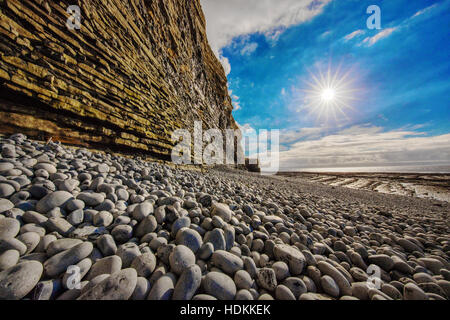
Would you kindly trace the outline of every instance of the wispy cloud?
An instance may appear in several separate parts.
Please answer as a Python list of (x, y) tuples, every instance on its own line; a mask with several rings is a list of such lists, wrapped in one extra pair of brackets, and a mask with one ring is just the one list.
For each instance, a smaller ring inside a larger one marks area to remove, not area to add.
[(305, 127), (307, 128), (303, 128), (296, 130), (291, 130), (287, 129), (280, 132), (280, 144), (292, 144), (299, 141), (299, 140), (306, 139), (317, 139), (326, 129), (327, 128), (319, 127)]
[(434, 8), (437, 7), (438, 3), (434, 4), (421, 10), (420, 10), (414, 14), (411, 18), (414, 18), (419, 16), (428, 12)]
[(258, 44), (254, 42), (250, 43), (247, 43), (241, 50), (241, 55), (250, 55), (258, 48)]
[(266, 39), (272, 46), (276, 45), (276, 44), (278, 40), (285, 30), (287, 28), (281, 27), (274, 29), (264, 32), (264, 35)]
[(348, 41), (356, 37), (365, 33), (365, 31), (363, 30), (357, 30), (349, 34), (344, 37), (345, 40)]
[[(259, 0), (201, 0), (201, 4), (207, 21), (207, 34), (210, 45), (216, 55), (223, 64), (227, 62), (222, 55), (222, 49), (231, 43), (234, 38), (255, 33), (261, 33), (272, 41), (276, 41), (285, 28), (308, 21), (322, 12), (324, 6), (332, 0), (267, 0), (263, 1)], [(223, 68), (228, 69), (228, 64)]]
[(227, 76), (230, 74), (231, 70), (231, 66), (229, 62), (229, 59), (225, 57), (220, 55), (219, 58), (220, 61), (224, 69), (226, 77)]
[[(367, 46), (371, 46), (383, 39), (389, 37), (392, 33), (408, 26), (413, 23), (414, 19), (425, 14), (429, 13), (430, 11), (438, 6), (438, 3), (432, 5), (418, 11), (414, 15), (398, 24), (397, 26), (385, 29), (377, 33), (376, 35), (371, 37), (367, 37), (363, 40), (362, 44), (366, 44)], [(344, 37), (347, 41), (351, 39), (360, 34), (362, 34), (358, 32), (362, 30), (358, 30)]]
[(410, 130), (383, 131), (383, 128), (374, 126), (370, 127), (356, 126), (316, 139), (302, 141), (292, 144), (288, 151), (280, 152), (280, 166), (285, 169), (294, 168), (299, 168), (347, 166), (369, 166), (374, 165), (378, 166), (405, 163), (434, 162), (438, 163), (445, 161), (450, 162), (450, 133), (438, 136), (427, 136), (423, 133)]
[(234, 92), (231, 90), (228, 91), (228, 92), (232, 100), (232, 104), (234, 108), (232, 109), (236, 111), (241, 109), (241, 105), (239, 99), (240, 98), (236, 95), (232, 93)]
[(276, 0), (248, 0), (244, 1), (240, 0), (201, 0), (202, 7), (207, 20), (207, 28), (208, 38), (213, 49), (217, 51), (229, 44), (234, 37), (255, 33), (267, 33), (281, 27), (287, 27), (308, 21), (322, 12), (323, 7), (332, 0), (286, 0), (282, 1)]
[(393, 28), (388, 28), (381, 31), (374, 36), (372, 37), (368, 37), (363, 40), (363, 43), (365, 43), (369, 46), (371, 46), (382, 39), (383, 39), (389, 36), (395, 31), (399, 28), (397, 27), (391, 27)]
[(322, 40), (323, 39), (327, 37), (333, 33), (331, 30), (327, 30), (329, 31), (326, 31), (319, 36)]

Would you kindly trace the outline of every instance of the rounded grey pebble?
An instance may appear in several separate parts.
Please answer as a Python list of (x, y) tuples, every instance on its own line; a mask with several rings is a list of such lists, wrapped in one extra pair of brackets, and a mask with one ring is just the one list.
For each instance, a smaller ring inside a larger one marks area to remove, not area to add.
[(303, 294), (307, 292), (307, 288), (305, 284), (300, 278), (296, 277), (288, 277), (281, 283), (284, 285), (289, 288), (296, 298), (300, 297)]
[(235, 300), (239, 300), (243, 301), (250, 300), (254, 300), (254, 299), (253, 295), (249, 291), (245, 289), (241, 289), (236, 293)]
[(78, 239), (64, 238), (62, 239), (54, 240), (49, 243), (46, 249), (46, 252), (49, 257), (51, 257), (61, 252), (69, 249), (77, 245), (82, 243), (82, 241)]
[(25, 253), (27, 254), (33, 252), (39, 243), (41, 238), (40, 235), (35, 232), (25, 232), (17, 237), (18, 240), (22, 242), (26, 245), (27, 249)]
[(150, 250), (156, 251), (161, 247), (167, 245), (167, 239), (162, 237), (158, 237), (153, 239), (152, 239), (149, 244), (149, 247), (152, 249)]
[(276, 275), (277, 281), (281, 282), (282, 281), (288, 277), (290, 276), (289, 269), (288, 265), (285, 262), (281, 261), (276, 261), (272, 266), (272, 267), (274, 270)]
[(242, 259), (239, 257), (233, 254), (223, 250), (216, 250), (212, 255), (211, 260), (214, 265), (222, 270), (226, 273), (230, 275), (234, 275), (235, 271), (242, 270), (244, 265)]
[(22, 217), (24, 221), (25, 222), (31, 224), (31, 223), (39, 225), (44, 224), (48, 219), (47, 217), (37, 212), (33, 211), (26, 211), (23, 215)]
[(118, 242), (119, 243), (124, 243), (131, 239), (133, 236), (133, 228), (129, 225), (119, 225), (115, 227), (114, 227), (110, 234), (113, 236), (114, 240)]
[(46, 228), (48, 231), (57, 232), (63, 236), (69, 236), (70, 233), (76, 229), (66, 220), (66, 219), (58, 217), (52, 217), (47, 220), (45, 224)]
[(332, 265), (329, 263), (325, 261), (320, 261), (317, 266), (322, 273), (330, 276), (335, 281), (338, 286), (340, 290), (340, 294), (343, 295), (350, 295), (353, 293), (352, 292), (350, 284), (343, 274), (339, 271)]
[(258, 270), (257, 275), (257, 282), (259, 286), (265, 289), (270, 291), (274, 291), (275, 290), (277, 286), (277, 282), (275, 272), (273, 269), (269, 268), (262, 268)]
[(252, 278), (256, 278), (257, 276), (258, 269), (253, 259), (249, 257), (243, 257), (244, 266), (245, 270), (249, 273)]
[(428, 300), (428, 296), (426, 294), (422, 289), (413, 283), (407, 283), (404, 287), (403, 295), (405, 300)]
[(204, 242), (210, 242), (214, 245), (214, 250), (225, 250), (226, 248), (226, 244), (224, 232), (222, 229), (216, 228), (211, 231), (205, 235), (204, 240)]
[(72, 199), (73, 199), (73, 195), (71, 193), (64, 191), (56, 191), (47, 195), (38, 202), (36, 206), (36, 210), (40, 213), (45, 214), (49, 212), (51, 210), (58, 207), (64, 207), (67, 202)]
[(69, 200), (66, 205), (66, 209), (70, 212), (76, 211), (77, 210), (81, 210), (85, 208), (85, 204), (83, 201), (76, 199), (71, 199), (73, 200)]
[(290, 289), (284, 285), (280, 284), (282, 285), (278, 285), (275, 290), (275, 296), (277, 300), (296, 300), (296, 298)]
[(233, 300), (236, 294), (236, 286), (232, 279), (227, 275), (223, 273), (215, 272), (214, 271), (209, 273), (202, 279), (202, 286), (207, 294), (215, 297), (220, 300)]
[(141, 237), (149, 233), (151, 233), (155, 231), (158, 225), (156, 219), (153, 215), (148, 215), (150, 216), (145, 217), (139, 224), (136, 229), (135, 236), (140, 237)]
[(0, 219), (0, 240), (3, 240), (13, 238), (19, 233), (20, 229), (20, 224), (18, 220), (11, 218), (3, 218), (5, 219)]
[(276, 244), (273, 250), (274, 255), (278, 261), (282, 261), (286, 263), (289, 267), (290, 273), (293, 275), (297, 275), (301, 274), (305, 265), (306, 260), (303, 254), (298, 250), (288, 245), (282, 244)]
[(385, 254), (378, 254), (376, 255), (372, 255), (368, 257), (368, 259), (369, 263), (374, 264), (380, 267), (386, 271), (391, 271), (394, 266), (394, 260), (389, 256)]
[(24, 261), (4, 271), (0, 272), (0, 299), (5, 300), (19, 300), (26, 296), (36, 285), (39, 281), (43, 273), (43, 267), (41, 263), (36, 261)]
[(106, 211), (100, 211), (94, 216), (93, 221), (94, 225), (98, 227), (106, 227), (112, 224), (112, 223), (114, 219), (113, 215), (110, 212)]
[(87, 276), (87, 280), (91, 280), (98, 276), (102, 274), (113, 274), (121, 270), (122, 266), (122, 262), (121, 258), (115, 255), (111, 256), (110, 256), (102, 258), (96, 261), (92, 266)]
[(116, 255), (119, 256), (122, 260), (122, 264), (124, 268), (129, 268), (134, 259), (142, 254), (139, 249), (139, 248), (135, 243), (129, 242), (119, 246), (116, 252)]
[(7, 250), (7, 251), (0, 253), (0, 271), (6, 270), (15, 265), (18, 263), (20, 257), (20, 253), (16, 250)]
[(133, 268), (137, 271), (138, 275), (138, 276), (146, 278), (150, 277), (156, 267), (156, 259), (155, 255), (151, 252), (147, 252), (135, 258), (132, 263), (131, 266)]
[(234, 281), (236, 285), (237, 289), (247, 289), (247, 290), (253, 287), (254, 283), (254, 281), (248, 272), (244, 270), (238, 270), (234, 275)]
[(206, 301), (210, 300), (213, 301), (218, 299), (213, 296), (205, 294), (199, 294), (195, 296), (191, 299), (194, 301)]
[(188, 247), (181, 245), (177, 245), (171, 253), (169, 258), (171, 270), (176, 274), (180, 275), (187, 268), (194, 264), (195, 264), (195, 256), (193, 252)]
[(182, 227), (184, 228), (179, 229), (176, 235), (176, 239), (175, 241), (177, 245), (182, 245), (186, 246), (192, 250), (195, 253), (199, 250), (203, 243), (201, 235), (196, 231), (192, 229), (186, 227)]
[(173, 294), (174, 290), (175, 283), (175, 279), (174, 275), (168, 274), (161, 276), (154, 284), (151, 289), (147, 298), (147, 300), (170, 300)]
[(6, 251), (11, 249), (16, 250), (21, 254), (19, 255), (24, 255), (27, 249), (26, 245), (17, 239), (15, 238), (8, 238), (10, 239), (0, 240), (0, 252)]
[(39, 162), (32, 168), (35, 170), (39, 170), (41, 169), (46, 171), (50, 174), (53, 174), (57, 172), (57, 170), (55, 166), (53, 164), (44, 162)]
[(201, 284), (202, 273), (200, 267), (197, 265), (192, 265), (185, 269), (178, 280), (175, 286), (173, 294), (173, 300), (190, 300), (194, 296)]
[(147, 202), (143, 202), (143, 203), (137, 205), (134, 209), (132, 215), (133, 218), (138, 221), (141, 221), (149, 215), (153, 213), (154, 211), (153, 206), (151, 203)]
[(130, 299), (131, 300), (137, 301), (146, 300), (151, 288), (150, 282), (145, 278), (143, 277), (138, 277), (137, 279), (137, 283), (134, 291)]
[(83, 201), (86, 205), (91, 207), (95, 207), (99, 205), (105, 200), (105, 196), (104, 195), (100, 193), (88, 192), (81, 192), (77, 197), (77, 199)]
[(16, 190), (15, 189), (13, 186), (7, 183), (0, 183), (0, 198), (8, 198), (15, 193)]
[(198, 258), (204, 260), (208, 260), (212, 255), (214, 251), (214, 247), (212, 243), (210, 242), (206, 242), (208, 243), (204, 243), (198, 251), (197, 254)]
[(321, 277), (321, 283), (320, 281), (321, 286), (325, 293), (335, 298), (339, 297), (339, 288), (334, 280), (330, 276), (326, 275), (325, 275)]
[(109, 274), (101, 274), (88, 281), (85, 281), (88, 283), (84, 284), (83, 281), (79, 284), (82, 286), (80, 294), (80, 296), (88, 291), (98, 284), (105, 280), (106, 279), (111, 275)]
[(5, 212), (13, 208), (14, 208), (14, 204), (10, 201), (7, 199), (0, 199), (0, 214)]
[(104, 256), (116, 255), (117, 249), (118, 249), (116, 244), (112, 236), (108, 234), (104, 234), (106, 235), (101, 235), (96, 241), (97, 246)]
[[(90, 258), (85, 258), (76, 264), (75, 266), (79, 268), (79, 272), (80, 280), (84, 280), (83, 279), (90, 270), (92, 266), (93, 262)], [(68, 285), (71, 284), (71, 276), (74, 275), (74, 271), (69, 267), (62, 279), (62, 286), (66, 289), (68, 289)]]
[(127, 268), (115, 273), (110, 276), (80, 296), (77, 300), (128, 300), (133, 294), (137, 284), (137, 274), (135, 270), (131, 268)]
[(263, 294), (258, 297), (258, 300), (274, 300), (274, 299), (270, 294), (266, 293)]
[(214, 203), (212, 207), (211, 216), (216, 216), (216, 215), (220, 217), (226, 222), (230, 222), (231, 219), (233, 214), (228, 205), (223, 203)]
[(70, 265), (74, 265), (91, 254), (93, 247), (92, 243), (88, 242), (83, 242), (69, 249), (59, 253), (53, 256), (44, 263), (44, 267), (45, 273), (48, 277), (55, 277), (64, 272), (65, 272)]
[(76, 226), (77, 226), (83, 222), (84, 218), (84, 213), (82, 209), (78, 209), (72, 212), (67, 216), (67, 220), (71, 225)]

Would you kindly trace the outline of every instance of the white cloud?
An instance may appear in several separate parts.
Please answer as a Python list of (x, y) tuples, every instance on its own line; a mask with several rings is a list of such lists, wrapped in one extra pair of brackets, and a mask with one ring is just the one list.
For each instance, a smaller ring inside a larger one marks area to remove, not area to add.
[(321, 34), (320, 37), (321, 38), (323, 39), (329, 36), (332, 32), (330, 29), (329, 31), (327, 31)]
[(242, 133), (245, 134), (250, 131), (254, 130), (254, 128), (250, 125), (252, 124), (246, 123), (242, 125), (239, 124), (239, 123), (237, 124)]
[(232, 90), (228, 90), (229, 96), (230, 96), (232, 100), (233, 110), (237, 110), (241, 109), (240, 101), (238, 96), (234, 95)]
[(228, 58), (225, 57), (221, 55), (218, 56), (218, 57), (224, 69), (226, 77), (227, 76), (230, 74), (231, 70), (231, 66), (229, 62)]
[(435, 3), (437, 4), (434, 4), (421, 10), (420, 10), (414, 14), (411, 18), (414, 18), (428, 12), (429, 11), (437, 6), (439, 4)]
[(284, 28), (279, 28), (277, 29), (268, 31), (264, 33), (265, 38), (273, 45), (276, 44), (277, 41), (284, 31)]
[[(225, 46), (229, 45), (234, 38), (259, 32), (264, 34), (268, 41), (274, 45), (286, 27), (306, 22), (322, 12), (323, 7), (332, 0), (329, 0), (258, 0), (200, 0), (207, 24), (207, 34), (209, 43), (214, 53), (221, 63), (227, 76), (231, 73), (231, 66), (228, 58), (224, 56), (222, 50)], [(253, 46), (243, 50), (243, 54), (250, 54), (257, 48)], [(247, 51), (253, 48), (253, 51)]]
[[(311, 140), (297, 142), (291, 145), (288, 151), (280, 151), (280, 167), (286, 170), (305, 168), (322, 167), (355, 166), (378, 166), (400, 164), (411, 164), (423, 162), (450, 162), (450, 134), (430, 137), (419, 132), (404, 130), (397, 130), (384, 132), (382, 127), (366, 127), (356, 126), (333, 134)], [(301, 136), (301, 130), (297, 136)]]
[(364, 43), (368, 44), (368, 46), (372, 46), (373, 45), (380, 40), (389, 36), (395, 31), (399, 28), (396, 27), (392, 27), (394, 28), (388, 28), (381, 31), (374, 36), (372, 37), (368, 37), (363, 40), (363, 44)]
[(271, 38), (276, 39), (279, 35), (283, 28), (302, 23), (311, 19), (322, 12), (323, 7), (332, 0), (263, 0), (201, 0), (201, 4), (207, 21), (207, 33), (209, 42), (213, 50), (218, 57), (222, 48), (230, 44), (233, 38), (254, 33), (262, 33)]
[(257, 43), (253, 42), (251, 43), (247, 43), (241, 50), (241, 55), (250, 55), (257, 49), (258, 45)]
[(348, 41), (356, 37), (365, 33), (365, 31), (363, 30), (357, 30), (349, 34), (344, 37), (345, 40)]
[(236, 109), (236, 111), (241, 109), (241, 106), (239, 100), (233, 100), (233, 104), (232, 102), (234, 109), (235, 111)]
[(311, 127), (309, 128), (302, 128), (298, 130), (281, 130), (280, 135), (280, 144), (291, 144), (298, 141), (302, 139), (313, 139), (318, 138), (320, 134), (324, 132), (327, 128), (319, 127)]
[(286, 91), (285, 88), (282, 88), (281, 93), (281, 95), (284, 95), (282, 96), (286, 95)]

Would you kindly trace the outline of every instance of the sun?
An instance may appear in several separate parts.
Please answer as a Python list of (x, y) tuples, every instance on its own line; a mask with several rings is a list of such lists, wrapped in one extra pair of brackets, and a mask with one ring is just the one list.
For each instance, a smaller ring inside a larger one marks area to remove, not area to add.
[(322, 91), (321, 96), (322, 100), (326, 102), (331, 102), (335, 97), (336, 93), (334, 88), (327, 88)]
[(329, 123), (330, 121), (341, 122), (349, 119), (347, 112), (353, 109), (352, 102), (357, 99), (358, 90), (354, 86), (354, 80), (350, 70), (342, 72), (340, 65), (334, 72), (330, 64), (325, 72), (319, 69), (315, 72), (309, 72), (309, 79), (304, 81), (306, 85), (301, 90), (303, 98), (301, 105), (297, 111), (301, 112), (306, 111), (307, 115), (314, 115), (317, 121)]

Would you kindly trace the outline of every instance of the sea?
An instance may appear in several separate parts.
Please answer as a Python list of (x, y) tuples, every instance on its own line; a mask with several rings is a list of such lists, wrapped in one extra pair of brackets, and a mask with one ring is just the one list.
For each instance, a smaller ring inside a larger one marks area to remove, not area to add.
[(412, 165), (410, 166), (382, 166), (352, 167), (339, 167), (317, 168), (303, 168), (294, 170), (300, 172), (315, 172), (319, 173), (324, 172), (349, 173), (355, 172), (356, 173), (409, 173), (432, 174), (445, 174), (450, 173), (450, 165)]

